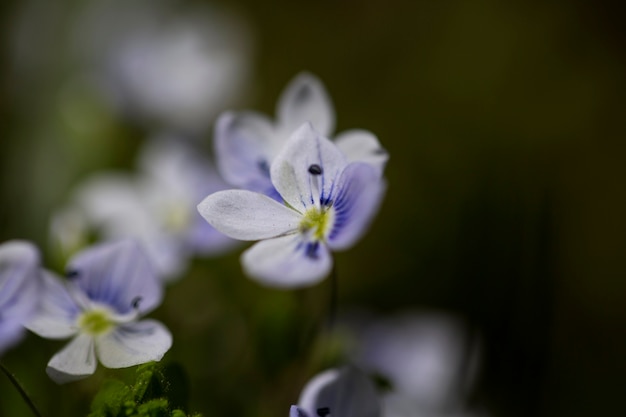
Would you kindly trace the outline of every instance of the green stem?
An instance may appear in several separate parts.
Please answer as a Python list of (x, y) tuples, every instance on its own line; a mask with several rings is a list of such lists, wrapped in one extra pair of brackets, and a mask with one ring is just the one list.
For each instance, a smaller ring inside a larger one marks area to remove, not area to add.
[(42, 417), (42, 415), (37, 408), (34, 403), (25, 390), (21, 385), (15, 376), (5, 367), (3, 363), (0, 362), (0, 368), (10, 381), (19, 393), (23, 399), (29, 407), (35, 416)]
[(332, 331), (336, 322), (338, 305), (338, 276), (337, 269), (335, 263), (333, 265), (330, 277), (331, 292), (330, 295), (329, 318), (328, 325), (330, 331)]

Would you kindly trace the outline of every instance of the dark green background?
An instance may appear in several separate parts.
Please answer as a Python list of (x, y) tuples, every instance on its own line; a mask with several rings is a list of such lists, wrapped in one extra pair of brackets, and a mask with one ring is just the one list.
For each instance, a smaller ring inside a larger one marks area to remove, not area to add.
[[(224, 1), (248, 19), (255, 39), (254, 92), (238, 106), (273, 114), (275, 102), (286, 82), (300, 70), (310, 70), (322, 79), (336, 104), (338, 131), (359, 126), (376, 133), (391, 155), (386, 173), (389, 185), (385, 202), (369, 233), (354, 249), (336, 256), (340, 279), (340, 306), (360, 306), (384, 313), (410, 308), (442, 310), (462, 316), (483, 339), (483, 366), (472, 401), (483, 405), (495, 416), (586, 416), (619, 415), (625, 412), (626, 342), (626, 144), (623, 127), (626, 108), (626, 31), (617, 6), (610, 2), (470, 1), (232, 1)], [(284, 416), (310, 374), (300, 368), (308, 346), (303, 330), (324, 313), (319, 301), (327, 299), (328, 282), (308, 291), (282, 292), (261, 288), (242, 276), (235, 253), (220, 260), (196, 262), (189, 276), (172, 288), (157, 315), (174, 331), (175, 346), (165, 359), (181, 363), (190, 375), (192, 408), (211, 416)], [(48, 216), (83, 174), (102, 167), (129, 167), (144, 134), (139, 126), (106, 115), (100, 130), (89, 137), (74, 134), (62, 122), (56, 98), (67, 68), (60, 45), (66, 36), (63, 23), (73, 19), (70, 10), (49, 6), (56, 10), (41, 18), (41, 64), (18, 74), (6, 59), (1, 67), (0, 240), (22, 237), (36, 241), (46, 253)], [(105, 371), (83, 383), (57, 387), (42, 373), (47, 359), (62, 345), (31, 337), (2, 359), (30, 389), (47, 416), (82, 414)], [(2, 2), (3, 55), (10, 56), (9, 35), (20, 1)], [(0, 413), (25, 413), (6, 381), (0, 379)]]

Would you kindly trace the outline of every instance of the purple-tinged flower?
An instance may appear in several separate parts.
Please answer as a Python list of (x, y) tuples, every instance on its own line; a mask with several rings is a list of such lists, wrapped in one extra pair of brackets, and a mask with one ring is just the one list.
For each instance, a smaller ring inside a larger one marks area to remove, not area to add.
[(347, 366), (339, 369), (330, 369), (319, 374), (309, 381), (301, 393), (297, 406), (293, 405), (290, 410), (290, 417), (381, 417), (381, 407), (378, 394), (371, 380), (359, 370), (351, 366)]
[[(278, 102), (276, 112), (276, 121), (272, 122), (266, 116), (253, 112), (226, 112), (219, 117), (215, 129), (215, 150), (218, 169), (226, 181), (236, 187), (262, 193), (279, 200), (279, 197), (270, 177), (270, 166), (287, 142), (291, 134), (305, 122), (310, 122), (323, 137), (330, 137), (334, 133), (335, 115), (332, 103), (321, 81), (310, 73), (301, 73), (292, 80), (285, 89)], [(375, 167), (382, 173), (388, 157), (375, 135), (365, 130), (353, 129), (337, 135), (334, 142), (350, 161), (359, 161), (368, 163)]]
[(173, 337), (164, 325), (157, 321), (148, 319), (139, 321), (140, 317), (151, 311), (160, 304), (162, 297), (162, 288), (152, 268), (148, 258), (134, 241), (126, 240), (92, 247), (80, 252), (69, 262), (65, 281), (44, 270), (44, 290), (39, 311), (26, 327), (42, 337), (54, 339), (73, 338), (70, 342), (48, 362), (47, 373), (59, 384), (87, 377), (95, 372), (97, 359), (107, 368), (123, 368), (161, 359), (171, 346)]
[(41, 286), (40, 275), (40, 258), (38, 250), (29, 242), (17, 240), (13, 240), (0, 244), (0, 355), (9, 348), (19, 342), (24, 332), (23, 323), (30, 319), (37, 307), (40, 295)]
[(349, 161), (336, 145), (316, 132), (309, 123), (305, 123), (292, 136), (283, 150), (275, 159), (270, 169), (272, 183), (284, 201), (284, 205), (265, 195), (247, 190), (227, 190), (211, 194), (199, 204), (198, 210), (211, 225), (228, 236), (242, 240), (262, 240), (243, 253), (242, 258), (243, 267), (250, 276), (268, 285), (282, 287), (294, 287), (310, 285), (324, 278), (330, 271), (332, 264), (331, 250), (340, 250), (349, 248), (362, 236), (378, 208), (385, 188), (385, 183), (377, 169), (366, 163)]

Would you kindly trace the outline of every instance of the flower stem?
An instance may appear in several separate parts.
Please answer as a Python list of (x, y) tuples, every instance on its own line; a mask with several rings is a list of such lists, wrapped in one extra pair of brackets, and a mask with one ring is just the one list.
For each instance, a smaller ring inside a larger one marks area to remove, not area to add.
[(338, 277), (337, 268), (335, 264), (333, 265), (330, 277), (330, 281), (331, 289), (330, 298), (329, 315), (328, 324), (329, 332), (333, 330), (337, 318), (338, 300)]
[(42, 415), (37, 408), (34, 403), (25, 390), (21, 385), (17, 379), (5, 366), (1, 361), (0, 364), (0, 368), (10, 381), (19, 393), (34, 415), (38, 417), (42, 417)]

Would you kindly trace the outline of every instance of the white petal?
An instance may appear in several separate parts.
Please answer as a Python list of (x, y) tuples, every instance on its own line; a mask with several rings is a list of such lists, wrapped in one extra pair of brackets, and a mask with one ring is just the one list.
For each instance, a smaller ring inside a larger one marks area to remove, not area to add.
[(198, 211), (214, 228), (230, 237), (241, 240), (256, 240), (274, 237), (297, 230), (301, 217), (299, 213), (262, 194), (244, 190), (227, 190), (214, 193), (205, 198), (198, 206)]
[(294, 288), (312, 285), (320, 281), (327, 276), (332, 266), (332, 259), (325, 245), (320, 243), (315, 244), (303, 241), (301, 235), (296, 234), (288, 236), (284, 236), (259, 242), (242, 254), (242, 262), (245, 272), (252, 278), (268, 286), (284, 288)]
[(250, 112), (234, 113), (228, 112), (219, 116), (215, 129), (215, 148), (216, 160), (219, 171), (226, 181), (236, 187), (266, 194), (273, 189), (269, 176), (269, 168), (274, 157), (287, 138), (285, 137), (278, 138), (273, 126), (264, 116)]
[(82, 333), (75, 338), (59, 352), (55, 354), (48, 364), (46, 372), (56, 382), (60, 384), (84, 378), (94, 373), (97, 365), (95, 355), (94, 346), (94, 342), (91, 336)]
[[(287, 203), (298, 210), (305, 211), (308, 206), (319, 205), (320, 198), (329, 196), (332, 192), (334, 183), (348, 163), (344, 154), (329, 140), (318, 133), (309, 123), (305, 123), (299, 129), (294, 132), (281, 152), (275, 159), (271, 167), (271, 178), (276, 189)], [(318, 172), (317, 176), (311, 173), (313, 166)]]
[(332, 102), (320, 80), (310, 73), (300, 73), (288, 84), (280, 98), (277, 107), (277, 115), (280, 126), (285, 132), (290, 132), (296, 129), (304, 122), (310, 122), (318, 132), (324, 136), (328, 136), (334, 131), (335, 117), (334, 110)]
[(96, 349), (98, 358), (105, 367), (112, 368), (122, 368), (136, 365), (152, 361), (159, 361), (172, 345), (172, 336), (168, 329), (158, 321), (152, 320), (145, 320), (117, 327), (116, 329), (98, 338), (96, 342)]
[(301, 393), (299, 405), (311, 415), (318, 415), (317, 410), (321, 408), (328, 408), (331, 416), (352, 417), (381, 417), (381, 405), (375, 387), (369, 378), (354, 367), (345, 367), (339, 370), (332, 369), (319, 374), (310, 381)]
[(383, 149), (375, 135), (369, 131), (356, 129), (343, 132), (335, 137), (334, 142), (347, 157), (350, 162), (365, 162), (377, 168), (381, 174), (389, 157), (388, 153)]
[(77, 333), (76, 319), (80, 311), (75, 301), (69, 294), (66, 288), (62, 283), (60, 278), (47, 271), (42, 271), (42, 293), (39, 307), (30, 321), (25, 323), (25, 327), (42, 337), (56, 339), (62, 339), (67, 338)]

